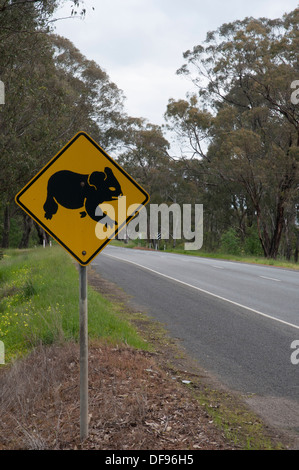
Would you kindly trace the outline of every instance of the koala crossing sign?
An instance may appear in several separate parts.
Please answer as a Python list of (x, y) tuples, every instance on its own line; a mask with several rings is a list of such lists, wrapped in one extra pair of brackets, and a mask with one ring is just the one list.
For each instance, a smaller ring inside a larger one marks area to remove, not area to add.
[(15, 197), (16, 203), (30, 216), (51, 236), (60, 244), (83, 266), (88, 265), (94, 258), (133, 218), (149, 200), (149, 196), (139, 184), (129, 175), (85, 132), (79, 132), (61, 150)]

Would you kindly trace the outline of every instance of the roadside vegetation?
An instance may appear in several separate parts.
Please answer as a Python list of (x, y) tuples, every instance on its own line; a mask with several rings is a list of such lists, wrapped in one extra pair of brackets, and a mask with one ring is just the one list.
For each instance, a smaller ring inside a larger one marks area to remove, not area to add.
[(127, 244), (120, 240), (114, 240), (109, 244), (116, 246), (141, 249), (149, 249), (147, 248), (173, 253), (208, 258), (220, 259), (248, 263), (252, 263), (297, 270), (299, 270), (299, 263), (288, 261), (285, 257), (281, 256), (276, 259), (268, 259), (262, 256), (248, 254), (241, 250), (235, 253), (230, 252), (230, 250), (221, 249), (211, 252), (204, 251), (204, 249), (200, 250), (188, 251), (184, 249), (184, 242), (178, 242), (176, 247), (173, 247), (169, 241), (159, 241), (156, 248), (154, 244), (149, 245), (145, 240), (130, 240)]
[[(69, 256), (58, 245), (47, 249), (39, 248), (24, 250), (5, 250), (3, 258), (0, 263), (0, 340), (5, 343), (5, 354), (6, 362), (26, 353), (34, 347), (40, 344), (50, 344), (67, 340), (77, 340), (79, 333), (79, 288), (78, 273)], [(101, 338), (113, 344), (119, 342), (135, 347), (148, 347), (128, 323), (121, 320), (116, 314), (116, 307), (89, 287), (88, 300), (89, 334), (91, 338)]]

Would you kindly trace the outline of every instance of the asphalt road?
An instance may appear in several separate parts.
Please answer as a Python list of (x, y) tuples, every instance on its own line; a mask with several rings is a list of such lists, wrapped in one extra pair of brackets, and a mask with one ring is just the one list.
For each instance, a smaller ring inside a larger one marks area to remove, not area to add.
[(172, 336), (180, 339), (188, 353), (207, 371), (229, 388), (246, 395), (259, 412), (268, 414), (270, 421), (299, 431), (299, 365), (291, 363), (291, 354), (295, 352), (291, 347), (292, 342), (299, 339), (299, 271), (271, 267), (157, 252), (136, 250), (107, 246), (91, 265), (105, 278), (115, 283), (131, 296), (133, 302), (167, 327)]

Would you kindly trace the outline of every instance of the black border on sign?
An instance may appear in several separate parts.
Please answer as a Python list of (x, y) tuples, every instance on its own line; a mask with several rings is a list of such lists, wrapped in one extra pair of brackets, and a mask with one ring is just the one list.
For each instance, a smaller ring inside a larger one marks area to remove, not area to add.
[[(122, 229), (126, 225), (131, 221), (148, 202), (150, 198), (146, 191), (124, 170), (85, 132), (80, 130), (56, 156), (52, 158), (44, 168), (32, 179), (29, 182), (15, 197), (15, 202), (32, 218), (52, 237), (65, 249), (83, 266), (88, 265), (97, 255)], [(104, 241), (102, 245), (85, 261), (81, 259), (61, 240), (41, 221), (20, 201), (20, 197), (37, 181), (44, 172), (58, 160), (61, 156), (80, 136), (84, 136), (92, 145), (96, 147), (99, 152), (108, 159), (110, 163), (118, 169), (144, 196), (144, 201), (139, 206), (134, 213), (130, 216), (119, 226), (111, 237)]]

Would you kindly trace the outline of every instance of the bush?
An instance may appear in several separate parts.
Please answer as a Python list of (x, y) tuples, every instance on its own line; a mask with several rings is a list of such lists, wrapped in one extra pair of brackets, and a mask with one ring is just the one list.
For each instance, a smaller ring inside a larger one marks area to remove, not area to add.
[(248, 228), (246, 238), (244, 244), (244, 248), (245, 254), (249, 255), (258, 256), (263, 256), (263, 252), (260, 240), (259, 239), (257, 231), (257, 228), (252, 226), (253, 227)]
[(231, 228), (224, 233), (223, 234), (221, 238), (221, 251), (228, 254), (237, 255), (241, 254), (241, 248), (240, 241), (237, 234), (235, 228)]

